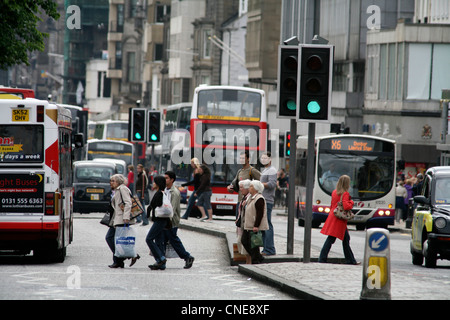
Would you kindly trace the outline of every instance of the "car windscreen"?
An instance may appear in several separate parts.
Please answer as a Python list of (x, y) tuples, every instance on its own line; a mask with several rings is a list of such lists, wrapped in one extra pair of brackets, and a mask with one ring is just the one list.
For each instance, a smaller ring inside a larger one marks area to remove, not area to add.
[(109, 183), (110, 177), (115, 173), (113, 168), (109, 167), (93, 166), (81, 166), (76, 168), (75, 173), (75, 182), (79, 183), (82, 182), (96, 182)]
[(442, 176), (436, 178), (436, 184), (434, 198), (434, 203), (437, 205), (446, 205), (450, 204), (450, 176)]

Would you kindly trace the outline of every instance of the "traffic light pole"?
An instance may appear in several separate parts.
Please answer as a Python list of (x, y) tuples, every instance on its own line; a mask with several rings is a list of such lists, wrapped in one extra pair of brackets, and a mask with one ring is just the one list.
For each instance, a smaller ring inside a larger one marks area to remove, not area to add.
[(304, 224), (304, 244), (303, 263), (310, 263), (311, 236), (312, 222), (313, 190), (314, 184), (314, 164), (315, 142), (315, 128), (316, 124), (314, 122), (310, 122), (308, 128), (308, 145), (307, 164), (306, 187), (306, 196)]
[(294, 243), (294, 227), (295, 209), (296, 211), (295, 202), (295, 188), (296, 166), (296, 151), (297, 123), (296, 119), (290, 119), (290, 129), (291, 139), (289, 161), (289, 178), (288, 201), (288, 212), (287, 235), (287, 254), (293, 255)]

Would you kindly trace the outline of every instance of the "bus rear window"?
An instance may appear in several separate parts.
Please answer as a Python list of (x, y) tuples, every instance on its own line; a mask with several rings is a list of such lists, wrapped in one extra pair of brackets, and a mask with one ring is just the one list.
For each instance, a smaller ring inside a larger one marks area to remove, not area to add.
[(2, 125), (0, 128), (0, 163), (42, 163), (44, 160), (44, 127), (41, 125), (32, 125), (28, 126), (20, 125)]

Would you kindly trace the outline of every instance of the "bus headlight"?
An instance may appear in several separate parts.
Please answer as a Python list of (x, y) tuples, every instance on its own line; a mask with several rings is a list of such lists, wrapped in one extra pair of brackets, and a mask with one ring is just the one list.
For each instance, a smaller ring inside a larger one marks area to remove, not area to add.
[(330, 208), (328, 207), (326, 207), (325, 210), (326, 213), (329, 213), (330, 212)]
[(384, 211), (383, 210), (379, 210), (378, 213), (380, 216), (384, 215)]

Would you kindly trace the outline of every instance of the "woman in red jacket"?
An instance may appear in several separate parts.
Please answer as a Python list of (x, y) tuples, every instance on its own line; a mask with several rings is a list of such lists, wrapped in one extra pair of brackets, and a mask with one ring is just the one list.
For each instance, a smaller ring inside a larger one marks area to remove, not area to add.
[(346, 175), (342, 175), (337, 182), (336, 188), (332, 193), (331, 209), (327, 219), (321, 231), (322, 234), (328, 235), (319, 256), (319, 262), (326, 263), (329, 252), (337, 237), (338, 238), (343, 241), (343, 248), (345, 259), (348, 264), (357, 264), (349, 244), (350, 238), (347, 227), (347, 221), (336, 217), (333, 213), (342, 195), (342, 201), (344, 210), (352, 210), (354, 203), (349, 194), (348, 191), (350, 187), (350, 177)]

